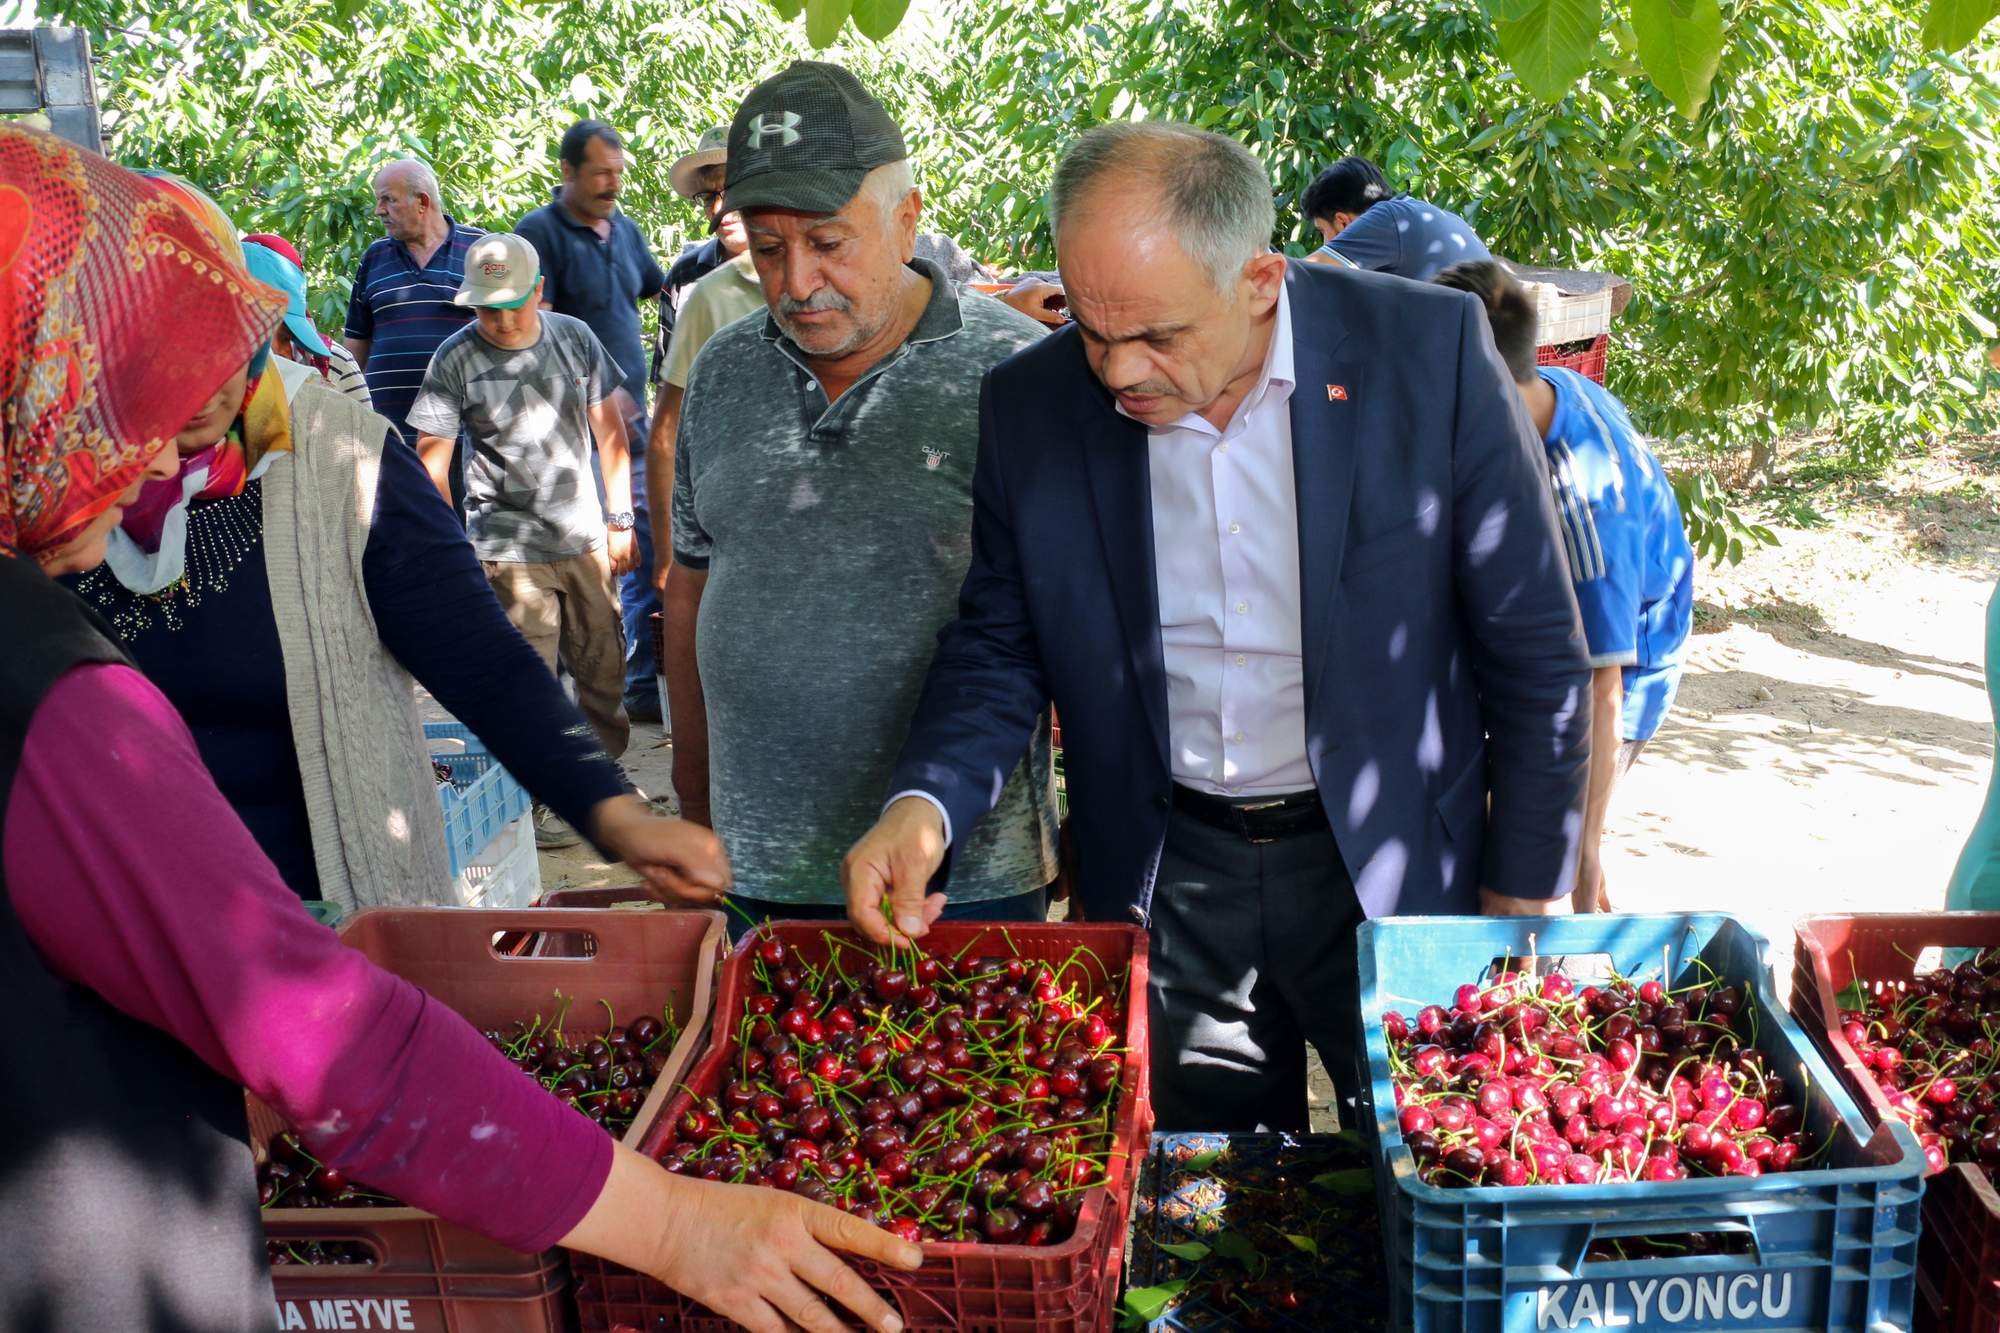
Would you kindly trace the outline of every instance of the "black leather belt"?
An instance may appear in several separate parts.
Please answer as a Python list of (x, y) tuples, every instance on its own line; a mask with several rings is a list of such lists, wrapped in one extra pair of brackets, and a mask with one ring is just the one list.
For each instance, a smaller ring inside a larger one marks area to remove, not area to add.
[(1318, 792), (1310, 790), (1284, 796), (1238, 800), (1214, 796), (1175, 783), (1172, 798), (1173, 808), (1209, 825), (1259, 844), (1327, 828), (1328, 822)]

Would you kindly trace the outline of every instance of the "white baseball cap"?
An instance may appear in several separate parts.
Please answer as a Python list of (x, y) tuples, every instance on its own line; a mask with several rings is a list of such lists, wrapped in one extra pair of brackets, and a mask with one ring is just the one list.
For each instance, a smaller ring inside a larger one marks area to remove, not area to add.
[(531, 297), (540, 278), (539, 255), (527, 239), (512, 233), (488, 233), (471, 244), (466, 253), (463, 282), (453, 298), (454, 305), (508, 309), (521, 307)]

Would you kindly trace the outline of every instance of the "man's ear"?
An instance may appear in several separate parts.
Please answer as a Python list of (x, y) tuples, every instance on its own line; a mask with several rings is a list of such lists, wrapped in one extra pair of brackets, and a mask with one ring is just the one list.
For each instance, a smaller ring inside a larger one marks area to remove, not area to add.
[(1250, 284), (1252, 302), (1259, 313), (1275, 305), (1287, 271), (1287, 258), (1281, 253), (1263, 253), (1246, 260), (1241, 276)]
[(914, 259), (914, 242), (917, 232), (917, 225), (922, 209), (922, 198), (920, 190), (912, 189), (904, 198), (898, 206), (895, 218), (902, 261), (907, 264)]

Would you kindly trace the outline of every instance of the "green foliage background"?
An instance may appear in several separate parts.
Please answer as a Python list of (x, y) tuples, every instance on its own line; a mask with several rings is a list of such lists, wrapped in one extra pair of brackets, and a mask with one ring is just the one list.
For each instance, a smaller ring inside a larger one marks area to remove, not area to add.
[[(1042, 192), (1062, 146), (1093, 123), (1136, 116), (1187, 120), (1241, 138), (1272, 168), (1289, 249), (1302, 254), (1312, 234), (1294, 203), (1315, 169), (1348, 151), (1373, 156), (1397, 183), (1466, 214), (1498, 253), (1527, 262), (1610, 269), (1633, 279), (1637, 298), (1617, 326), (1611, 378), (1645, 428), (1724, 452), (1803, 428), (1833, 429), (1862, 458), (1992, 419), (1984, 350), (2000, 310), (2000, 89), (1990, 37), (1954, 57), (1925, 47), (1923, 0), (1673, 0), (1672, 13), (1725, 32), (1709, 97), (1699, 102), (1700, 54), (1656, 82), (1666, 64), (1658, 0), (1604, 0), (1594, 54), (1557, 101), (1534, 95), (1500, 55), (1567, 5), (1490, 0), (1501, 31), (1475, 1), (941, 0), (919, 8), (881, 45), (841, 28), (824, 57), (848, 63), (897, 110), (917, 156), (932, 221), (991, 261), (1052, 266)], [(810, 49), (807, 32), (761, 0), (467, 0), (52, 0), (42, 17), (93, 31), (116, 157), (178, 171), (213, 188), (245, 228), (283, 231), (306, 251), (322, 315), (337, 326), (355, 260), (378, 233), (366, 182), (375, 165), (404, 151), (430, 159), (460, 220), (501, 228), (544, 200), (555, 181), (554, 142), (572, 118), (590, 113), (627, 131), (635, 164), (625, 204), (669, 256), (697, 222), (666, 186), (666, 166), (755, 81)]]

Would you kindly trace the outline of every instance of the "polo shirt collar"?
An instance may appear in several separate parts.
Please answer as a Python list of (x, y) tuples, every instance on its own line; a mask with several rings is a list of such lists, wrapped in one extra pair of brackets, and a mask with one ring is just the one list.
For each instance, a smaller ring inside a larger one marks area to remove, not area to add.
[[(932, 284), (927, 304), (917, 323), (903, 341), (902, 347), (949, 338), (964, 329), (958, 291), (938, 264), (920, 257), (912, 260), (909, 266), (926, 276)], [(767, 312), (763, 330), (764, 340), (775, 343), (792, 359), (805, 366), (805, 353), (781, 330), (773, 316)]]
[(409, 245), (392, 237), (384, 237), (391, 242), (393, 251), (414, 272), (420, 273), (430, 270), (442, 259), (446, 261), (447, 269), (458, 235), (460, 225), (450, 214), (442, 214), (447, 226), (447, 235), (424, 264), (419, 265)]

